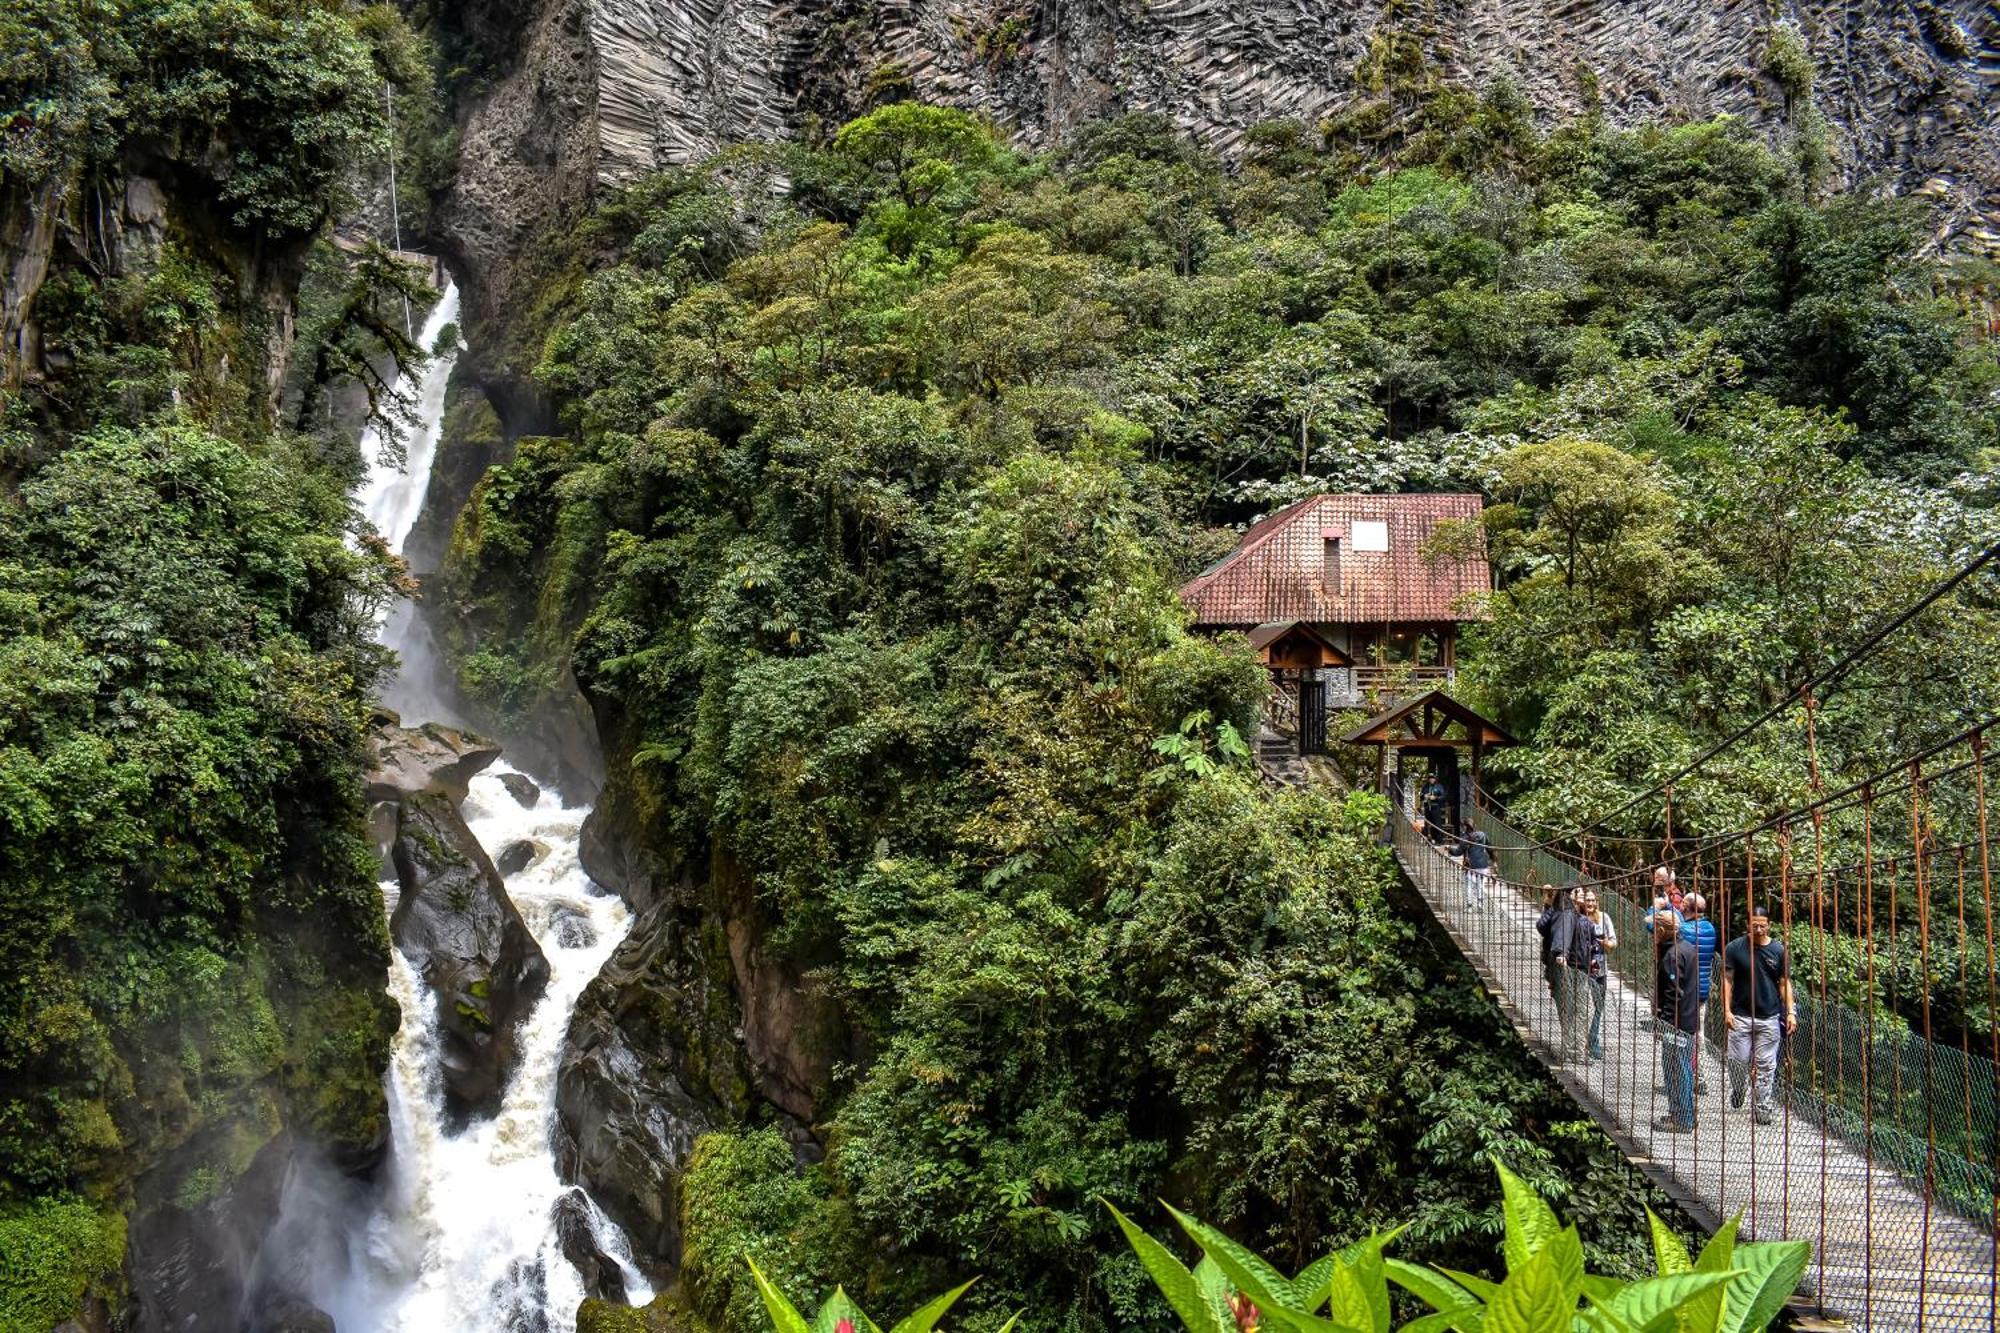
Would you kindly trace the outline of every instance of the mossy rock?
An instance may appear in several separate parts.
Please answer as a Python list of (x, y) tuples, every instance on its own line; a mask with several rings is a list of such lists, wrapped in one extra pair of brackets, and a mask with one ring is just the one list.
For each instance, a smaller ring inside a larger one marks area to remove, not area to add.
[(0, 1330), (47, 1330), (77, 1315), (87, 1296), (93, 1295), (112, 1305), (122, 1303), (121, 1268), (125, 1254), (126, 1230), (124, 1219), (115, 1212), (101, 1212), (78, 1200), (42, 1199), (0, 1210)]
[(711, 1333), (711, 1326), (687, 1311), (674, 1292), (660, 1294), (644, 1308), (627, 1307), (595, 1299), (586, 1299), (578, 1311), (576, 1333)]

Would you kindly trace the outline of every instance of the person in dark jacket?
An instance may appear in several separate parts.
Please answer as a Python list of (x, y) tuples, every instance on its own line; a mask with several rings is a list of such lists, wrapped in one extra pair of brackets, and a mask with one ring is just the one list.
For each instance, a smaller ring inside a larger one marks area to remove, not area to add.
[(1661, 1044), (1662, 1066), (1669, 1114), (1656, 1120), (1654, 1128), (1667, 1133), (1690, 1133), (1695, 1126), (1692, 1056), (1699, 1034), (1700, 991), (1698, 958), (1693, 945), (1681, 938), (1677, 914), (1665, 910), (1654, 917), (1654, 936), (1659, 948), (1654, 990), (1655, 1031)]
[(1485, 890), (1492, 870), (1493, 860), (1486, 833), (1475, 828), (1463, 838), (1463, 864), (1465, 872), (1465, 905), (1468, 910), (1481, 910), (1485, 904)]
[(1594, 927), (1578, 908), (1571, 887), (1555, 889), (1536, 926), (1542, 936), (1545, 973), (1556, 1005), (1561, 1035), (1560, 1058), (1565, 1063), (1581, 1064), (1586, 1060), (1590, 1010), (1587, 970), (1596, 948)]
[(1422, 794), (1423, 812), (1427, 828), (1433, 841), (1442, 844), (1448, 831), (1447, 820), (1447, 798), (1444, 785), (1434, 773), (1427, 782)]

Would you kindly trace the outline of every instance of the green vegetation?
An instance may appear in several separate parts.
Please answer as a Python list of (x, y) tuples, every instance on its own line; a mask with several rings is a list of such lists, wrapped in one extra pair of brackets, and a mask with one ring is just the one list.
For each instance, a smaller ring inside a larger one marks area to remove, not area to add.
[(380, 989), (387, 944), (358, 787), (368, 692), (384, 664), (370, 626), (402, 572), (360, 529), (347, 495), (361, 463), (351, 442), (282, 430), (272, 388), (289, 353), (316, 392), (357, 375), (368, 356), (419, 357), (370, 331), (404, 277), (368, 253), (329, 319), (308, 310), (301, 345), (288, 345), (285, 318), (306, 250), (338, 205), (357, 157), (381, 146), (380, 90), (411, 38), (393, 12), (271, 0), (16, 0), (0, 6), (0, 98), (12, 115), (0, 153), (0, 223), (11, 238), (44, 219), (63, 237), (33, 307), (41, 348), (0, 401), (0, 1327), (44, 1329), (75, 1316), (85, 1296), (119, 1310), (126, 1215), (137, 1206), (198, 1209), (221, 1197), (274, 1137), (289, 1128), (357, 1161), (378, 1150), (387, 1127), (380, 1078), (396, 1013)]
[[(822, 1329), (837, 1333), (882, 1333), (881, 1329), (838, 1287), (809, 1321), (784, 1295), (771, 1285), (753, 1261), (745, 1261), (759, 1290), (772, 1325), (781, 1333), (815, 1333)], [(889, 1333), (929, 1333), (972, 1284), (968, 1282), (935, 1298), (893, 1325)], [(1007, 1333), (1017, 1320), (1010, 1318), (999, 1333)]]
[(1757, 1333), (1776, 1320), (1810, 1264), (1808, 1242), (1736, 1243), (1740, 1217), (1727, 1222), (1693, 1261), (1673, 1229), (1649, 1213), (1657, 1273), (1632, 1282), (1588, 1274), (1575, 1226), (1562, 1228), (1551, 1208), (1518, 1177), (1497, 1163), (1505, 1202), (1504, 1279), (1492, 1282), (1448, 1270), (1423, 1268), (1383, 1253), (1397, 1233), (1378, 1233), (1319, 1259), (1290, 1279), (1264, 1259), (1196, 1219), (1168, 1210), (1204, 1257), (1192, 1272), (1164, 1245), (1112, 1208), (1112, 1213), (1142, 1263), (1189, 1333), (1268, 1329), (1290, 1333), (1389, 1333), (1393, 1283), (1431, 1308), (1431, 1313), (1401, 1325), (1403, 1332), (1456, 1330), (1503, 1333), (1574, 1327), (1606, 1333)]
[[(1415, 1213), (1402, 1242), (1414, 1256), (1472, 1269), (1500, 1224), (1477, 1155), (1497, 1152), (1573, 1211), (1594, 1268), (1643, 1272), (1643, 1198), (1609, 1146), (1517, 1052), (1466, 975), (1396, 901), (1369, 800), (1262, 791), (1239, 754), (1263, 681), (1243, 652), (1188, 635), (1172, 590), (1270, 506), (1321, 489), (1481, 489), (1491, 522), (1440, 539), (1494, 559), (1502, 587), (1463, 662), (1465, 687), (1533, 741), (1498, 775), (1529, 816), (1553, 820), (1646, 786), (1992, 530), (1981, 469), (1996, 442), (1995, 359), (1954, 303), (1951, 269), (1924, 265), (1914, 205), (1818, 196), (1800, 165), (1731, 120), (1613, 132), (1594, 117), (1540, 133), (1516, 92), (1429, 85), (1382, 50), (1383, 115), (1319, 127), (1261, 126), (1235, 175), (1146, 116), (1089, 124), (1057, 153), (1024, 158), (954, 111), (893, 106), (843, 128), (824, 149), (756, 148), (642, 182), (604, 207), (523, 304), (564, 429), (485, 477), (455, 537), (444, 582), (462, 684), (503, 715), (532, 714), (569, 670), (595, 701), (614, 754), (606, 806), (672, 868), (750, 885), (760, 937), (839, 1009), (860, 1058), (831, 1063), (818, 1094), (826, 1159), (801, 1173), (778, 1139), (753, 1126), (705, 1144), (683, 1186), (690, 1296), (698, 1314), (731, 1330), (755, 1327), (753, 1296), (727, 1259), (747, 1250), (778, 1284), (905, 1305), (973, 1270), (972, 1327), (1159, 1328), (1142, 1276), (1090, 1200), (1171, 1196), (1291, 1263)], [(1888, 671), (1924, 678), (1890, 705), (1827, 717), (1835, 754), (1992, 681), (1917, 670), (1939, 653), (1990, 664), (1991, 618), (1966, 604), (1932, 618)], [(1683, 820), (1710, 827), (1782, 789), (1791, 737), (1688, 795)]]
[(123, 1218), (102, 1213), (81, 1202), (44, 1199), (30, 1203), (0, 1205), (0, 1327), (11, 1329), (48, 1329), (69, 1318), (94, 1284), (115, 1273), (123, 1256), (125, 1233)]

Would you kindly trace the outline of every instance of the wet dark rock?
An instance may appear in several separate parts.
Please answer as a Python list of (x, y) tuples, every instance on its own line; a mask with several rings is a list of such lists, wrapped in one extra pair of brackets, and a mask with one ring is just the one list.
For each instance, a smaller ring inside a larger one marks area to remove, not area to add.
[(749, 1069), (739, 1040), (727, 945), (715, 920), (664, 905), (642, 916), (579, 1001), (570, 1026), (558, 1081), (557, 1110), (566, 1143), (559, 1163), (566, 1179), (577, 1180), (630, 1240), (636, 1262), (650, 1273), (670, 1274), (680, 1259), (679, 1188), (682, 1171), (698, 1135), (741, 1120), (750, 1105)]
[(279, 1214), (284, 1179), (295, 1152), (294, 1139), (284, 1133), (268, 1142), (239, 1176), (217, 1184), (212, 1163), (229, 1138), (245, 1127), (223, 1121), (184, 1143), (138, 1179), (127, 1237), (126, 1273), (131, 1302), (126, 1323), (138, 1331), (212, 1328), (218, 1311), (241, 1312), (250, 1307), (252, 1276), (265, 1236)]
[(401, 805), (398, 837), (392, 854), (401, 892), (389, 926), (396, 942), (438, 998), (442, 1066), (447, 1116), (455, 1124), (494, 1112), (517, 1059), (517, 1026), (540, 996), (550, 975), (547, 962), (505, 891), (498, 872), (444, 793), (432, 791), (406, 798)]
[(493, 860), (499, 873), (505, 878), (514, 875), (549, 853), (548, 845), (538, 840), (520, 839), (505, 844)]
[(304, 1301), (292, 1300), (275, 1306), (257, 1325), (261, 1333), (336, 1333), (335, 1320), (324, 1311)]
[(367, 798), (371, 801), (395, 801), (407, 796), (429, 792), (444, 793), (454, 805), (464, 800), (470, 779), (500, 757), (501, 747), (476, 735), (432, 722), (406, 729), (394, 713), (384, 710), (377, 714), (369, 730), (370, 768), (365, 778)]
[(558, 907), (552, 913), (552, 927), (555, 939), (561, 947), (572, 949), (589, 947), (597, 942), (597, 933), (591, 921), (583, 915), (568, 908)]
[(570, 1189), (558, 1198), (552, 1210), (560, 1251), (578, 1269), (587, 1297), (618, 1304), (625, 1303), (627, 1296), (623, 1274), (616, 1262), (599, 1248), (588, 1202), (581, 1189)]
[(540, 794), (540, 788), (533, 780), (521, 774), (509, 772), (498, 775), (500, 782), (522, 808), (531, 809), (537, 804)]

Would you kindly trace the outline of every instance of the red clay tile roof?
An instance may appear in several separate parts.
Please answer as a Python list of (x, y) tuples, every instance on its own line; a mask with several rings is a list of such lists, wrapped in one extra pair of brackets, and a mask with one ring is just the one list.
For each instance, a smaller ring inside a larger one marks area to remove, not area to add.
[[(1427, 563), (1419, 551), (1440, 519), (1478, 519), (1483, 507), (1478, 494), (1322, 495), (1301, 500), (1253, 524), (1233, 553), (1180, 588), (1180, 595), (1202, 626), (1249, 626), (1278, 621), (1333, 623), (1452, 621), (1470, 618), (1460, 599), (1491, 591), (1490, 572), (1484, 559)], [(1358, 519), (1387, 522), (1388, 551), (1356, 551), (1351, 526)], [(1324, 581), (1325, 540), (1339, 538), (1341, 589), (1328, 588)]]

